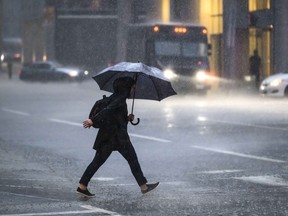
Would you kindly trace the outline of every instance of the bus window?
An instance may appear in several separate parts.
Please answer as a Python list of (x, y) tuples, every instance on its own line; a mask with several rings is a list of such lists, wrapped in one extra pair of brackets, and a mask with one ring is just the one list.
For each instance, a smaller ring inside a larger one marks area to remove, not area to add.
[(158, 56), (169, 56), (188, 57), (206, 57), (207, 55), (207, 45), (204, 43), (184, 42), (161, 41), (156, 41), (155, 44), (155, 54)]
[(179, 56), (181, 55), (181, 51), (180, 44), (179, 42), (161, 41), (156, 41), (155, 44), (155, 54), (159, 56)]
[(207, 45), (203, 43), (196, 43), (184, 42), (182, 47), (183, 51), (183, 56), (186, 57), (206, 57), (207, 55)]

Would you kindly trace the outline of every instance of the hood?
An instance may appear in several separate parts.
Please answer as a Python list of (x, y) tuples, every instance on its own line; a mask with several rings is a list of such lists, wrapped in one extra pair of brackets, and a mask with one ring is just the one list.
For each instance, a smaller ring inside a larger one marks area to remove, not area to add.
[(264, 78), (264, 82), (268, 82), (268, 83), (276, 79), (279, 79), (288, 80), (288, 73), (279, 73), (272, 75), (268, 77), (265, 79)]

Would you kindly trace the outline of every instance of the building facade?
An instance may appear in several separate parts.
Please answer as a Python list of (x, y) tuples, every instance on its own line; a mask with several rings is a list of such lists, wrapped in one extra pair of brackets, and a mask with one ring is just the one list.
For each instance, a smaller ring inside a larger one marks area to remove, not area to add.
[[(159, 3), (158, 8), (162, 8), (162, 13), (165, 14), (164, 10), (170, 10), (170, 18), (166, 21), (178, 21), (189, 22), (203, 25), (208, 27), (209, 39), (212, 46), (211, 65), (212, 70), (219, 76), (229, 79), (242, 79), (249, 74), (249, 58), (256, 48), (261, 58), (261, 77), (264, 78), (274, 73), (282, 72), (288, 70), (288, 61), (286, 57), (288, 50), (288, 21), (286, 17), (288, 10), (288, 1), (282, 0), (193, 0), (189, 1), (185, 0), (173, 1), (163, 0)], [(165, 9), (164, 5), (169, 1), (170, 9)]]
[[(24, 62), (39, 60), (58, 59), (55, 39), (57, 19), (57, 11), (64, 13), (71, 18), (87, 19), (106, 18), (114, 19), (116, 26), (110, 40), (115, 42), (117, 48), (110, 53), (104, 54), (98, 59), (100, 64), (125, 60), (125, 53), (123, 48), (127, 42), (127, 25), (145, 22), (179, 22), (199, 24), (206, 26), (208, 30), (210, 44), (212, 48), (210, 58), (211, 70), (218, 76), (226, 79), (241, 80), (249, 73), (249, 58), (256, 48), (262, 60), (261, 69), (261, 77), (264, 78), (274, 73), (288, 70), (288, 42), (288, 21), (286, 17), (288, 10), (288, 1), (284, 0), (172, 0), (83, 0), (79, 1), (65, 0), (48, 0), (44, 1), (32, 0), (19, 1), (15, 0), (2, 0), (6, 4), (2, 4), (2, 10), (11, 9), (14, 3), (21, 8), (20, 28), (24, 46)], [(12, 22), (6, 11), (1, 19), (2, 35), (9, 30), (5, 27)], [(72, 31), (78, 31), (79, 42), (71, 46), (81, 46), (81, 41), (85, 36), (79, 24)], [(11, 21), (6, 22), (8, 16)]]

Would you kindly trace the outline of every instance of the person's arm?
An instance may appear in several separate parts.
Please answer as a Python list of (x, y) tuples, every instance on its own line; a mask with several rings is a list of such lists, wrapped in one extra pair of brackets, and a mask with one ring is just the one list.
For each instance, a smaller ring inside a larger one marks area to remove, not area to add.
[(93, 126), (94, 122), (98, 122), (102, 120), (101, 119), (105, 118), (109, 118), (107, 120), (111, 122), (112, 119), (110, 118), (118, 107), (121, 106), (122, 101), (123, 103), (123, 98), (120, 97), (113, 100), (102, 110), (96, 115), (95, 116), (89, 115), (89, 119), (84, 120), (83, 125), (84, 128), (91, 128), (89, 127)]
[(90, 128), (93, 124), (92, 120), (91, 119), (87, 119), (83, 121), (83, 127), (86, 128)]
[(113, 109), (110, 109), (106, 108), (102, 110), (97, 114), (98, 115), (92, 117), (92, 115), (90, 118), (83, 121), (83, 127), (86, 128), (91, 128), (89, 127), (93, 126), (94, 122), (101, 121), (101, 118), (108, 118), (106, 117), (110, 114), (109, 113), (113, 112)]

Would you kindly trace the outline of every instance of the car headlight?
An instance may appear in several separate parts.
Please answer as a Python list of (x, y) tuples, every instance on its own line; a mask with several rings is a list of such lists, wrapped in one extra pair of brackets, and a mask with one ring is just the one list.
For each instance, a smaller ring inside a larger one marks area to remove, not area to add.
[(204, 71), (199, 71), (197, 72), (196, 72), (195, 76), (196, 80), (201, 82), (207, 79), (208, 77), (207, 73)]
[(4, 60), (5, 57), (3, 53), (1, 56), (1, 61), (5, 61)]
[(165, 69), (163, 73), (164, 73), (164, 75), (167, 79), (172, 80), (176, 78), (177, 78), (177, 74), (175, 74), (175, 72), (173, 70), (169, 69)]
[(275, 87), (279, 86), (282, 82), (284, 80), (280, 79), (277, 79), (273, 80), (270, 84), (270, 86)]
[(89, 73), (88, 69), (87, 71), (86, 69), (84, 72), (85, 75), (88, 75)]
[(78, 71), (70, 71), (69, 74), (70, 77), (74, 77), (78, 76), (79, 72), (78, 74)]

